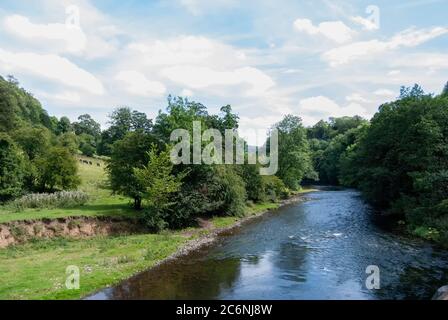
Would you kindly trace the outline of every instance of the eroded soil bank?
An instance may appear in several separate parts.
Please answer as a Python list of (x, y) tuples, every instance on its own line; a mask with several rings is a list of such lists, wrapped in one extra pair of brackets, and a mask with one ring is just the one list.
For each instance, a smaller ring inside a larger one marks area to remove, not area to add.
[(115, 218), (71, 217), (67, 218), (19, 221), (0, 224), (0, 248), (5, 248), (11, 245), (21, 244), (34, 239), (45, 239), (63, 237), (78, 239), (96, 236), (104, 236), (130, 234), (137, 233), (145, 231), (138, 223), (135, 219)]

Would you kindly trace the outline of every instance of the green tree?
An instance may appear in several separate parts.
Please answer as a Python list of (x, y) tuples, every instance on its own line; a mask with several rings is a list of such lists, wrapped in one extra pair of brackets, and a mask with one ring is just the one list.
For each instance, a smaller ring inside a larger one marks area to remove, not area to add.
[(73, 129), (70, 120), (66, 117), (61, 117), (61, 118), (57, 124), (56, 129), (56, 134), (59, 135), (70, 132)]
[(182, 185), (182, 180), (186, 174), (173, 175), (173, 165), (171, 161), (169, 150), (162, 151), (158, 154), (157, 147), (154, 143), (147, 155), (149, 159), (148, 164), (140, 168), (134, 168), (134, 173), (135, 177), (142, 189), (142, 197), (145, 208), (143, 212), (143, 218), (147, 226), (152, 229), (161, 230), (166, 226), (166, 217), (169, 207), (173, 205), (170, 201), (170, 195), (179, 191)]
[(313, 175), (314, 171), (312, 167), (311, 154), (305, 128), (303, 127), (301, 118), (291, 115), (288, 115), (284, 117), (285, 118), (274, 126), (278, 131), (279, 135), (278, 140), (278, 152), (279, 150), (278, 158), (279, 168), (277, 176), (281, 178), (287, 187), (296, 190), (304, 177)]
[(66, 190), (76, 189), (80, 185), (81, 181), (77, 174), (78, 170), (78, 166), (76, 161), (68, 149), (60, 147), (51, 147), (47, 152), (41, 155), (35, 160), (37, 171), (37, 183), (39, 190), (43, 192), (48, 191), (52, 192), (57, 189)]
[(28, 156), (30, 160), (34, 160), (38, 156), (43, 153), (48, 149), (51, 144), (52, 135), (50, 131), (46, 128), (41, 126), (37, 127), (33, 127), (25, 126), (13, 132), (12, 136), (14, 139), (25, 152)]
[(24, 186), (25, 168), (25, 160), (21, 151), (7, 134), (4, 133), (0, 133), (0, 202), (7, 201), (21, 194)]
[(85, 134), (95, 137), (95, 140), (99, 138), (101, 134), (101, 128), (100, 124), (93, 119), (89, 114), (85, 114), (78, 117), (78, 121), (74, 123), (73, 124), (74, 132), (75, 130), (76, 135), (80, 135)]
[(157, 145), (157, 140), (151, 135), (139, 131), (128, 133), (123, 139), (116, 142), (115, 143), (112, 148), (112, 152), (107, 167), (112, 190), (116, 193), (122, 194), (133, 199), (135, 209), (141, 209), (142, 205), (142, 200), (144, 193), (144, 187), (136, 178), (134, 174), (134, 169), (142, 167), (148, 163), (149, 159), (148, 151), (155, 142)]

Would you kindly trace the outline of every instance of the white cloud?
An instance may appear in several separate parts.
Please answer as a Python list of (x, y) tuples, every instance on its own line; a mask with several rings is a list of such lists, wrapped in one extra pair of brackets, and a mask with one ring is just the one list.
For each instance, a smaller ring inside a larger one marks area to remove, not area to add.
[(206, 0), (180, 0), (180, 4), (186, 8), (190, 13), (194, 15), (198, 15), (218, 9), (227, 8), (235, 5), (239, 2), (235, 0), (212, 0), (214, 1)]
[(388, 75), (393, 76), (399, 75), (401, 72), (400, 70), (392, 70), (388, 72)]
[(76, 92), (65, 91), (63, 92), (52, 94), (46, 92), (42, 92), (38, 91), (37, 93), (36, 91), (36, 95), (39, 99), (52, 100), (56, 100), (56, 102), (77, 103), (81, 101), (81, 99), (80, 95)]
[(307, 19), (297, 19), (294, 23), (294, 27), (296, 31), (306, 33), (310, 35), (319, 35), (340, 44), (345, 43), (351, 41), (353, 36), (356, 33), (341, 21), (331, 21), (323, 22), (316, 26), (315, 26), (311, 20)]
[(172, 81), (194, 89), (201, 89), (213, 86), (224, 86), (247, 85), (249, 86), (248, 94), (253, 95), (263, 93), (275, 85), (274, 81), (267, 75), (256, 68), (248, 67), (239, 68), (231, 71), (220, 71), (205, 67), (197, 66), (174, 66), (162, 70), (162, 75), (166, 77)]
[(128, 47), (131, 54), (138, 54), (144, 58), (145, 65), (150, 66), (157, 66), (188, 65), (194, 64), (197, 65), (206, 65), (210, 66), (217, 65), (224, 67), (237, 64), (242, 64), (247, 63), (246, 56), (243, 52), (221, 42), (200, 36), (182, 36), (164, 40), (156, 40), (131, 43)]
[(163, 96), (166, 92), (166, 88), (163, 83), (156, 81), (152, 81), (147, 78), (143, 73), (136, 71), (130, 70), (122, 71), (117, 74), (115, 78), (116, 80), (121, 81), (126, 85), (126, 91), (132, 94), (143, 96)]
[(393, 91), (388, 89), (379, 89), (374, 92), (375, 95), (383, 97), (389, 97), (389, 98), (394, 96), (397, 94)]
[(42, 55), (33, 53), (14, 53), (0, 49), (0, 69), (9, 73), (22, 72), (55, 81), (62, 84), (75, 88), (81, 89), (87, 92), (98, 95), (102, 95), (105, 91), (103, 85), (95, 76), (74, 64), (67, 59), (53, 54)]
[(192, 97), (194, 96), (194, 92), (191, 90), (187, 89), (183, 89), (181, 93), (181, 96), (184, 97)]
[(366, 30), (371, 31), (380, 29), (377, 23), (375, 23), (369, 19), (364, 18), (359, 16), (356, 16), (351, 18), (352, 21), (360, 25)]
[(392, 62), (393, 67), (422, 68), (436, 70), (448, 68), (448, 54), (436, 53), (418, 53), (416, 54), (412, 54), (400, 57), (401, 58)]
[(349, 102), (369, 103), (370, 101), (362, 96), (362, 95), (358, 93), (354, 93), (352, 94), (347, 96), (346, 99)]
[(44, 40), (58, 41), (62, 43), (63, 47), (59, 49), (62, 51), (66, 51), (72, 53), (77, 53), (81, 52), (85, 49), (87, 40), (86, 36), (81, 28), (60, 23), (42, 24), (34, 24), (26, 17), (19, 15), (13, 15), (6, 18), (4, 24), (6, 30), (13, 34), (22, 38), (36, 42)]
[(318, 121), (322, 119), (328, 119), (329, 117), (333, 117), (352, 116), (357, 115), (361, 116), (365, 118), (370, 118), (371, 116), (364, 107), (359, 104), (354, 102), (350, 103), (346, 106), (342, 107), (332, 100), (324, 96), (315, 96), (304, 99), (299, 102), (299, 114), (303, 119), (305, 125), (313, 125)]
[(379, 54), (405, 47), (415, 47), (425, 42), (445, 34), (448, 33), (448, 28), (437, 27), (430, 29), (426, 29), (416, 30), (412, 28), (399, 33), (386, 41), (375, 40), (356, 42), (327, 51), (321, 57), (333, 67), (349, 63), (354, 60), (365, 59), (371, 59), (375, 57)]

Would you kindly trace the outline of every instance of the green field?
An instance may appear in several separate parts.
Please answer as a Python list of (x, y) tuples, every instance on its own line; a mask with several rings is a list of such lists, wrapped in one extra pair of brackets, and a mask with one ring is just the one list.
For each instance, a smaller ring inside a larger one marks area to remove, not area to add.
[[(98, 217), (102, 216), (119, 217), (128, 217), (135, 216), (135, 213), (129, 205), (129, 199), (118, 195), (112, 195), (111, 191), (107, 186), (107, 177), (104, 170), (105, 166), (104, 162), (100, 160), (83, 157), (83, 159), (92, 161), (93, 165), (79, 163), (79, 174), (82, 180), (82, 184), (79, 189), (89, 194), (90, 200), (86, 205), (74, 208), (54, 209), (27, 209), (18, 213), (7, 207), (0, 207), (0, 223), (14, 221), (29, 220), (52, 219), (67, 217), (78, 217), (82, 216), (89, 217)], [(97, 167), (96, 163), (100, 163), (101, 167)]]

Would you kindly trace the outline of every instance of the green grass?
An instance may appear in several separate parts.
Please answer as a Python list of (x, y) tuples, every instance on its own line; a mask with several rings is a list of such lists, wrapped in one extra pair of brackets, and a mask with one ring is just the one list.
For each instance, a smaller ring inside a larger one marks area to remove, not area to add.
[(252, 205), (254, 206), (247, 207), (245, 216), (240, 218), (239, 217), (225, 216), (224, 217), (220, 216), (213, 217), (212, 222), (215, 228), (226, 228), (231, 226), (245, 217), (258, 214), (264, 212), (268, 210), (277, 209), (280, 205), (277, 203), (267, 202), (265, 203), (259, 203)]
[[(105, 166), (104, 162), (100, 160), (83, 157), (83, 159), (93, 161), (93, 166), (79, 163), (79, 172), (82, 182), (79, 190), (86, 192), (90, 196), (90, 200), (86, 205), (72, 208), (56, 209), (27, 209), (20, 212), (16, 212), (4, 206), (0, 208), (0, 223), (15, 221), (31, 220), (50, 219), (69, 217), (78, 217), (82, 216), (89, 217), (98, 217), (102, 216), (115, 217), (130, 217), (135, 216), (135, 211), (130, 207), (128, 198), (116, 195), (112, 195), (110, 190), (107, 185), (107, 177), (104, 170)], [(97, 167), (96, 163), (100, 163), (101, 167)]]
[[(176, 232), (164, 232), (160, 234), (133, 235), (114, 237), (102, 237), (80, 240), (60, 239), (40, 240), (0, 250), (0, 299), (40, 299), (79, 299), (102, 288), (113, 285), (137, 273), (148, 269), (177, 251), (189, 240), (209, 233), (212, 229), (187, 228)], [(77, 266), (80, 270), (80, 290), (69, 290), (65, 288), (66, 275), (65, 271), (68, 266)], [(211, 221), (214, 228), (230, 227), (243, 218), (229, 217), (214, 217)], [(262, 203), (248, 207), (246, 216), (258, 214), (267, 210), (276, 208), (280, 205), (273, 203)], [(190, 230), (190, 237), (181, 235)]]
[[(79, 299), (101, 288), (118, 283), (120, 281), (149, 268), (178, 250), (188, 239), (176, 233), (138, 235), (103, 238), (95, 238), (87, 240), (68, 240), (62, 239), (44, 240), (0, 250), (0, 299)], [(65, 288), (66, 274), (66, 268), (71, 265), (79, 267), (80, 271), (80, 290), (69, 290)]]

